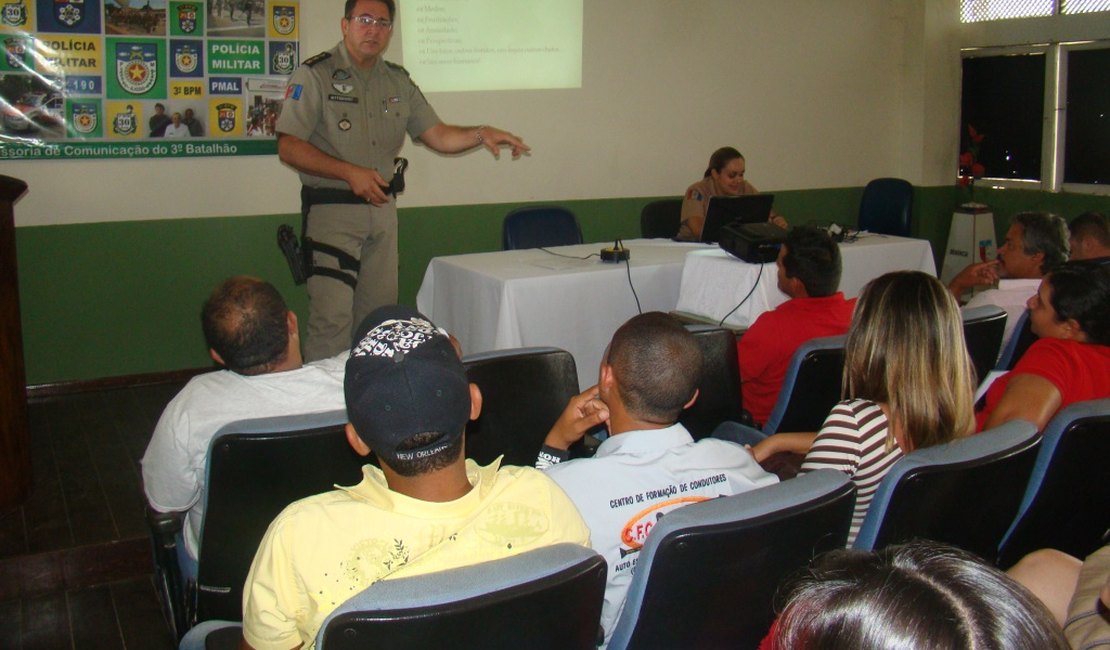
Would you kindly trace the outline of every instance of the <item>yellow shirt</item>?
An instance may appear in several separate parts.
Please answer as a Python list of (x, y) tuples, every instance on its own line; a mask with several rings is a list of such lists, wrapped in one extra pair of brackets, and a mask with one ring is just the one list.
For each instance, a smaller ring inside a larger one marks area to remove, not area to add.
[(562, 542), (590, 545), (588, 528), (567, 496), (548, 477), (531, 468), (509, 466), (499, 468), (500, 459), (483, 468), (468, 458), (466, 468), (472, 491), (455, 501), (440, 503), (418, 500), (390, 491), (379, 468), (366, 465), (362, 483), (297, 501), (285, 509), (270, 525), (255, 557), (244, 589), (243, 636), (257, 650), (287, 650), (301, 643), (312, 649), (319, 626), (337, 606), (378, 580), (418, 575), (510, 556), (531, 549)]

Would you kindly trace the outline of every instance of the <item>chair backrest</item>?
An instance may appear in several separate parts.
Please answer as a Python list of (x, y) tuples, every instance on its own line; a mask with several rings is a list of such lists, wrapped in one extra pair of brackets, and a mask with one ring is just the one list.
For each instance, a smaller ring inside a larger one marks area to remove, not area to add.
[(907, 237), (911, 236), (911, 226), (913, 187), (907, 180), (893, 178), (879, 178), (869, 182), (865, 188), (860, 203), (858, 229), (872, 232)]
[(743, 415), (740, 388), (740, 378), (735, 336), (731, 331), (709, 325), (687, 324), (687, 329), (691, 331), (699, 343), (703, 356), (703, 374), (698, 397), (694, 405), (682, 413), (680, 421), (696, 440), (708, 437), (722, 421), (739, 421)]
[(478, 419), (468, 423), (465, 444), (466, 456), (484, 465), (504, 454), (503, 464), (533, 466), (547, 433), (566, 407), (568, 400), (579, 392), (575, 361), (569, 352), (554, 347), (539, 347), (503, 350), (466, 356), (462, 359), (470, 381), (478, 385), (483, 397), (482, 410)]
[(1018, 513), (1000, 547), (998, 563), (1002, 568), (1010, 567), (1028, 553), (1039, 548), (1054, 548), (1083, 559), (1101, 546), (1103, 536), (1110, 527), (1110, 483), (1106, 479), (1107, 460), (1110, 456), (1110, 398), (1072, 404), (1058, 412), (1045, 428), (1039, 452)]
[(1025, 352), (1039, 337), (1032, 332), (1029, 317), (1029, 310), (1024, 310), (1012, 330), (1011, 338), (1007, 342), (999, 357), (995, 369), (1007, 371), (1012, 369)]
[(625, 605), (611, 635), (608, 649), (641, 648), (754, 648), (767, 631), (774, 617), (773, 600), (776, 589), (786, 576), (806, 565), (817, 553), (845, 546), (855, 499), (855, 487), (844, 473), (821, 469), (784, 482), (735, 495), (689, 505), (669, 513), (653, 527), (639, 555)]
[(962, 310), (963, 328), (966, 345), (976, 372), (977, 380), (981, 382), (996, 365), (1006, 324), (1007, 314), (1002, 308), (994, 305), (986, 305)]
[(814, 338), (800, 346), (793, 355), (779, 395), (763, 430), (767, 434), (781, 432), (818, 431), (832, 407), (841, 399), (846, 335)]
[(530, 206), (516, 209), (508, 213), (503, 222), (503, 250), (523, 249), (578, 244), (583, 242), (581, 228), (574, 214), (568, 209), (557, 206)]
[(350, 650), (370, 648), (389, 648), (395, 650), (453, 647), (565, 649), (595, 649), (607, 572), (605, 559), (592, 550), (572, 544), (557, 544), (499, 560), (419, 576), (380, 581), (362, 591), (329, 615), (320, 629), (315, 647), (319, 650)]
[(999, 543), (1016, 514), (1036, 456), (1039, 439), (1035, 424), (1021, 420), (1013, 420), (993, 429), (944, 444), (913, 451), (894, 464), (882, 481), (874, 496), (854, 544), (856, 549), (873, 550), (919, 537), (953, 545), (975, 553), (989, 562), (995, 557)]
[(343, 428), (347, 420), (345, 410), (324, 413), (245, 420), (226, 425), (216, 433), (209, 446), (204, 520), (202, 524), (197, 574), (197, 620), (221, 619), (241, 621), (242, 588), (261, 538), (276, 515), (295, 500), (330, 490), (335, 485), (353, 485), (362, 480), (362, 465), (368, 463), (348, 446)]
[(682, 198), (672, 198), (653, 201), (645, 205), (642, 209), (640, 217), (640, 224), (641, 236), (645, 238), (673, 238), (677, 235), (681, 222), (681, 214)]

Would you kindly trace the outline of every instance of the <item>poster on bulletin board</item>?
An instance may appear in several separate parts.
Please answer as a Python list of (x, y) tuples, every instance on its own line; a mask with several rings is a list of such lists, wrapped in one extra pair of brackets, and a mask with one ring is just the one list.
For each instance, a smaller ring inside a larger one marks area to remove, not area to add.
[(36, 160), (259, 155), (276, 153), (275, 124), (289, 76), (299, 64), (299, 0), (0, 0), (0, 126), (0, 159)]

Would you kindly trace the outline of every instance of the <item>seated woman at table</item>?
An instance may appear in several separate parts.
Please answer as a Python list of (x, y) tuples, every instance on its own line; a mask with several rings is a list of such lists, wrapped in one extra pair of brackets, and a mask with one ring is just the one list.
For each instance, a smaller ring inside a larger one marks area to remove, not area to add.
[(818, 433), (779, 433), (760, 440), (750, 450), (759, 463), (780, 452), (805, 454), (801, 472), (830, 467), (847, 473), (859, 488), (847, 545), (852, 546), (879, 482), (895, 462), (912, 450), (939, 444), (970, 433), (974, 425), (973, 410), (974, 374), (964, 340), (961, 315), (955, 300), (939, 280), (919, 271), (897, 271), (878, 277), (863, 288), (846, 340), (843, 401), (834, 406)]
[[(731, 147), (723, 147), (713, 152), (702, 180), (692, 184), (687, 190), (681, 208), (681, 224), (676, 239), (690, 241), (700, 240), (710, 198), (717, 196), (730, 197), (757, 194), (756, 188), (745, 179), (746, 161), (737, 149)], [(772, 211), (769, 221), (785, 229), (788, 225), (784, 218)]]
[(1110, 397), (1110, 267), (1087, 261), (1065, 263), (1044, 277), (1037, 292), (1027, 303), (1031, 330), (1040, 338), (1032, 344), (1009, 373), (997, 379), (988, 389), (983, 407), (977, 414), (977, 426), (982, 431), (1013, 419), (1029, 420), (1042, 430), (1057, 411), (1075, 402)]

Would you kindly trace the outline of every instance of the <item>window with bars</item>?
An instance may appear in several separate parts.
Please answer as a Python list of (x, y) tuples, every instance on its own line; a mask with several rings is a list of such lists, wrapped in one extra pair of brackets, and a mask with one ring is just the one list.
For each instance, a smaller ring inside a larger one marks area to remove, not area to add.
[(996, 20), (1086, 13), (1110, 11), (1110, 0), (961, 0), (961, 22), (970, 23)]

